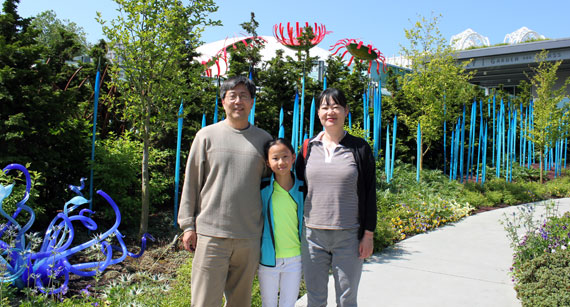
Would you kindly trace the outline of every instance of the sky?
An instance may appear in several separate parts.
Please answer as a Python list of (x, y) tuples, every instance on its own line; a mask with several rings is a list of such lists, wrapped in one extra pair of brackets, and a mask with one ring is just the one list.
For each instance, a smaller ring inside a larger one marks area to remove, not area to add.
[[(438, 27), (445, 39), (449, 41), (452, 36), (470, 28), (482, 35), (489, 38), (491, 45), (503, 42), (505, 35), (515, 31), (524, 26), (552, 39), (570, 37), (570, 0), (519, 1), (503, 0), (480, 0), (476, 1), (448, 0), (402, 0), (398, 1), (368, 0), (345, 1), (331, 0), (290, 0), (286, 1), (266, 0), (216, 0), (219, 10), (209, 16), (222, 21), (223, 27), (209, 27), (204, 30), (202, 41), (211, 42), (245, 34), (239, 24), (250, 20), (250, 13), (254, 12), (259, 25), (258, 35), (273, 35), (273, 26), (279, 23), (296, 22), (324, 24), (328, 31), (332, 31), (318, 46), (327, 50), (339, 40), (347, 38), (356, 39), (377, 48), (387, 57), (398, 55), (402, 45), (407, 46), (404, 30), (412, 28), (420, 15), (429, 19), (434, 15), (441, 15)], [(23, 17), (31, 17), (47, 10), (53, 10), (59, 19), (74, 22), (86, 32), (88, 41), (93, 43), (104, 37), (99, 23), (95, 20), (96, 12), (100, 12), (104, 20), (114, 19), (118, 14), (118, 5), (112, 0), (19, 0), (18, 13)]]

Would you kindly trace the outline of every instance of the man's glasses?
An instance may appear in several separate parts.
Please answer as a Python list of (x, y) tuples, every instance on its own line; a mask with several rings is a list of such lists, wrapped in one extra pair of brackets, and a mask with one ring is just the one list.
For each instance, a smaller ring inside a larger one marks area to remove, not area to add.
[(226, 97), (230, 102), (234, 102), (238, 100), (238, 97), (241, 101), (250, 100), (252, 96), (247, 93), (242, 93), (238, 94), (232, 93), (228, 93), (226, 96)]

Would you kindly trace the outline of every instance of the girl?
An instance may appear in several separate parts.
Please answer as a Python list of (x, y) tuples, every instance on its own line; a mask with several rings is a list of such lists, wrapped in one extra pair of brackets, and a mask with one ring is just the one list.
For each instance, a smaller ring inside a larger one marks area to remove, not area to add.
[(280, 307), (294, 306), (298, 296), (302, 272), (301, 257), (301, 245), (300, 240), (302, 233), (303, 205), (303, 182), (297, 179), (291, 171), (295, 158), (294, 150), (289, 142), (282, 138), (267, 142), (264, 150), (267, 163), (273, 172), (272, 176), (263, 180), (261, 186), (262, 209), (264, 224), (262, 236), (260, 264), (258, 274), (263, 307), (274, 307), (278, 305), (278, 293)]

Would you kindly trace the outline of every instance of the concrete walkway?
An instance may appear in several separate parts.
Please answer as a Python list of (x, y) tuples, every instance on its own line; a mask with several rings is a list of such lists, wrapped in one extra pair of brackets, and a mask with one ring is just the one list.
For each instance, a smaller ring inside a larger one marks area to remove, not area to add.
[[(394, 246), (374, 255), (365, 262), (359, 289), (358, 306), (387, 306), (392, 307), (407, 306), (498, 306), (505, 307), (522, 305), (517, 298), (509, 273), (513, 253), (501, 221), (507, 215), (519, 211), (516, 206), (480, 213), (466, 218), (454, 224), (445, 226), (433, 231), (415, 236), (400, 242)], [(559, 214), (570, 210), (570, 198), (554, 200), (558, 207)], [(329, 277), (329, 293), (328, 306), (336, 306), (333, 277)], [(537, 203), (535, 217), (539, 218), (544, 212), (544, 203)], [(306, 306), (306, 295), (297, 302), (296, 306)]]

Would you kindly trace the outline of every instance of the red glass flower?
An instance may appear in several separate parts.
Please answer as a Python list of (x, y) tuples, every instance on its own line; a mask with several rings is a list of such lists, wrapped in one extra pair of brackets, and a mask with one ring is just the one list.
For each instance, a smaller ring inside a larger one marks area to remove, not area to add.
[[(243, 44), (247, 48), (253, 47), (257, 45), (264, 45), (267, 41), (262, 37), (256, 37), (252, 36), (239, 39), (237, 39), (232, 43), (228, 44), (224, 43), (224, 47), (217, 52), (216, 55), (207, 61), (201, 61), (201, 63), (204, 67), (206, 76), (212, 77), (212, 71), (211, 67), (215, 64), (217, 69), (217, 75), (218, 77), (228, 69), (228, 48), (237, 49), (239, 44)], [(222, 61), (225, 65), (222, 72), (220, 65)]]
[(314, 38), (310, 40), (309, 45), (302, 45), (300, 41), (298, 40), (302, 35), (306, 28), (310, 27), (309, 23), (307, 21), (304, 27), (300, 27), (299, 22), (296, 22), (296, 28), (291, 27), (290, 23), (288, 21), (286, 31), (284, 34), (285, 28), (282, 23), (274, 25), (274, 35), (277, 40), (283, 45), (291, 49), (296, 50), (308, 50), (320, 43), (324, 38), (328, 34), (333, 32), (329, 31), (326, 31), (326, 27), (323, 25), (318, 25), (316, 23), (311, 27), (314, 34)]
[(219, 77), (221, 73), (220, 64), (220, 60), (222, 60), (227, 63), (227, 60), (222, 52), (222, 50), (220, 50), (212, 58), (206, 61), (201, 61), (201, 63), (204, 67), (205, 73), (207, 77), (212, 77), (212, 68), (211, 68), (215, 63), (217, 70), (217, 77)]
[(362, 41), (358, 41), (354, 39), (341, 39), (334, 45), (330, 47), (329, 51), (337, 50), (331, 55), (336, 55), (342, 48), (346, 49), (344, 53), (341, 56), (342, 59), (350, 51), (351, 57), (348, 63), (349, 67), (355, 58), (361, 62), (365, 61), (369, 61), (368, 70), (369, 74), (373, 60), (377, 63), (376, 68), (378, 75), (379, 71), (380, 61), (381, 61), (383, 65), (383, 71), (386, 72), (386, 64), (384, 55), (376, 48), (374, 48), (371, 44), (365, 45)]

